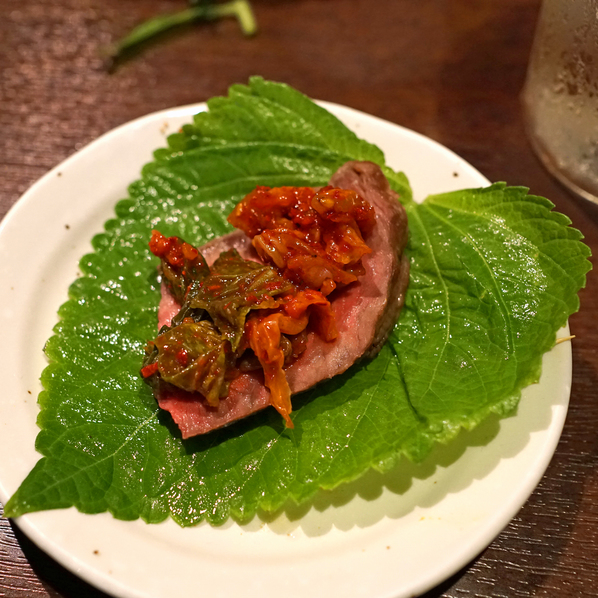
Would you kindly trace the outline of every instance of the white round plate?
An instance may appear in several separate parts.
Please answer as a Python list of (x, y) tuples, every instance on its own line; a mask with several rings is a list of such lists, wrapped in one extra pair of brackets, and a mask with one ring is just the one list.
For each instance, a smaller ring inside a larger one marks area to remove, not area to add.
[[(61, 564), (99, 588), (118, 597), (159, 598), (182, 596), (296, 598), (312, 595), (334, 598), (398, 598), (421, 594), (459, 570), (484, 549), (519, 510), (541, 478), (554, 451), (562, 429), (570, 393), (571, 355), (569, 343), (561, 343), (545, 356), (542, 381), (524, 391), (518, 415), (501, 421), (492, 418), (472, 432), (464, 433), (418, 466), (406, 462), (385, 476), (371, 472), (358, 481), (331, 492), (321, 492), (312, 502), (240, 525), (232, 521), (215, 528), (205, 524), (183, 530), (170, 520), (158, 525), (114, 520), (109, 514), (84, 515), (72, 509), (34, 513), (19, 518), (16, 523), (38, 545)], [(152, 114), (110, 131), (48, 173), (23, 196), (0, 225), (0, 359), (3, 390), (0, 406), (0, 499), (5, 503), (40, 457), (34, 447), (40, 374), (46, 364), (42, 349), (57, 319), (56, 310), (67, 298), (67, 288), (77, 274), (78, 259), (91, 250), (90, 240), (111, 216), (116, 201), (125, 196), (128, 184), (139, 176), (141, 166), (152, 159), (152, 150), (165, 145), (165, 138), (206, 106), (195, 105)], [(407, 173), (419, 202), (428, 194), (489, 184), (479, 172), (443, 146), (409, 130), (341, 106), (323, 104), (359, 135), (384, 149), (389, 166)]]

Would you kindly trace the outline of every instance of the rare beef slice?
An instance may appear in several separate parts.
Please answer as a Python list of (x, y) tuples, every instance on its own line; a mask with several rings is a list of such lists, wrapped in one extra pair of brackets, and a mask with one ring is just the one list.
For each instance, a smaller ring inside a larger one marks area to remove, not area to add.
[[(332, 177), (329, 184), (335, 187), (354, 190), (371, 204), (376, 213), (375, 227), (365, 240), (372, 251), (361, 259), (366, 274), (359, 277), (358, 282), (336, 290), (329, 296), (338, 327), (338, 338), (328, 343), (313, 332), (308, 332), (307, 349), (284, 371), (293, 394), (306, 390), (322, 381), (342, 373), (362, 358), (376, 355), (384, 343), (397, 320), (403, 303), (409, 276), (409, 264), (404, 252), (408, 234), (406, 213), (379, 167), (371, 162), (347, 162)], [(200, 395), (183, 391), (170, 386), (161, 387), (157, 397), (159, 406), (169, 412), (185, 438), (209, 432), (256, 412), (270, 405), (270, 393), (264, 384), (261, 370), (241, 374), (231, 382), (228, 396), (220, 400), (218, 407), (211, 407)], [(234, 247), (244, 259), (260, 260), (249, 239), (242, 231), (235, 231), (198, 248), (210, 265), (222, 252)], [(159, 316), (159, 327), (169, 323), (180, 307), (163, 285)]]

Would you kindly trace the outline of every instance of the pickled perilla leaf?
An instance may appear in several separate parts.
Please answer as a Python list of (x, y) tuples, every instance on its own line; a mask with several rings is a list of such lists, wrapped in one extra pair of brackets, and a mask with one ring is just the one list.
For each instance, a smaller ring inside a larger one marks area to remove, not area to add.
[[(206, 399), (210, 405), (217, 406), (220, 398), (226, 395), (227, 385), (225, 381), (225, 375), (227, 364), (227, 349), (225, 341), (211, 322), (206, 320), (198, 321), (184, 322), (161, 333), (153, 342), (157, 350), (156, 362), (160, 369), (160, 376), (163, 381), (189, 392), (200, 392)], [(181, 351), (184, 351), (185, 363), (179, 358)]]
[[(116, 205), (116, 216), (93, 241), (94, 252), (81, 260), (82, 276), (70, 287), (70, 300), (59, 310), (60, 320), (45, 349), (51, 364), (43, 371), (37, 449), (43, 456), (5, 507), (5, 516), (15, 516), (31, 511), (74, 506), (86, 513), (109, 511), (117, 518), (160, 522), (169, 516), (185, 527), (206, 519), (215, 525), (232, 516), (246, 521), (260, 509), (275, 510), (288, 500), (305, 501), (321, 488), (332, 488), (370, 469), (389, 470), (401, 455), (423, 460), (435, 442), (446, 442), (463, 427), (471, 428), (491, 413), (506, 415), (514, 411), (523, 387), (539, 379), (542, 354), (553, 346), (556, 332), (579, 307), (577, 292), (585, 283), (589, 251), (567, 217), (553, 211), (549, 201), (503, 185), (431, 196), (422, 205), (413, 204), (406, 176), (386, 168), (381, 150), (359, 139), (329, 113), (289, 87), (253, 77), (248, 86), (232, 86), (227, 97), (210, 100), (209, 110), (169, 139), (169, 147), (158, 151), (130, 189), (130, 196)], [(147, 246), (152, 227), (198, 245), (227, 231), (226, 216), (236, 202), (256, 185), (324, 185), (339, 166), (351, 158), (378, 162), (404, 203), (409, 216), (411, 277), (405, 307), (389, 340), (377, 357), (294, 398), (294, 430), (286, 429), (274, 408), (204, 436), (182, 442), (167, 414), (161, 413), (138, 373), (146, 340), (155, 336), (159, 291)]]
[(220, 255), (212, 266), (210, 276), (200, 283), (191, 287), (185, 303), (192, 309), (203, 309), (207, 311), (219, 332), (230, 341), (233, 351), (236, 351), (242, 338), (247, 314), (254, 309), (269, 309), (279, 306), (275, 297), (293, 289), (292, 284), (278, 274), (277, 270), (271, 266), (252, 261), (242, 259), (234, 249)]
[[(160, 269), (163, 281), (178, 303), (182, 304), (187, 294), (187, 291), (191, 284), (204, 278), (210, 274), (210, 270), (203, 256), (192, 247), (182, 241), (181, 239), (174, 237), (176, 243), (184, 247), (191, 247), (194, 251), (193, 259), (180, 255), (181, 264), (173, 264), (163, 256), (161, 256), (160, 265)], [(155, 230), (153, 236), (157, 234)]]
[[(242, 258), (234, 248), (220, 254), (210, 268), (199, 251), (175, 236), (164, 241), (184, 246), (193, 251), (193, 262), (179, 258), (180, 264), (175, 268), (162, 255), (160, 266), (162, 277), (170, 289), (189, 289), (186, 293), (180, 292), (175, 298), (183, 304), (168, 326), (163, 326), (157, 337), (148, 343), (141, 373), (155, 390), (164, 382), (186, 391), (201, 393), (211, 406), (218, 407), (219, 399), (227, 396), (231, 378), (227, 375), (247, 347), (240, 344), (244, 334), (246, 318), (250, 311), (276, 308), (279, 304), (277, 296), (295, 289), (291, 282), (281, 276), (274, 267)], [(154, 237), (160, 236), (154, 230)]]

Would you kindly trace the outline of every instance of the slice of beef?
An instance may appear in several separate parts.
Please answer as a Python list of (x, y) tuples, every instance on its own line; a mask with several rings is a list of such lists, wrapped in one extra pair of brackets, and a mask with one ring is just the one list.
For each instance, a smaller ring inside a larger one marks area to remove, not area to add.
[[(378, 166), (369, 162), (347, 162), (332, 176), (330, 184), (336, 187), (355, 190), (374, 207), (376, 214), (375, 226), (366, 241), (372, 251), (361, 259), (366, 273), (355, 283), (332, 293), (329, 298), (336, 317), (338, 336), (333, 342), (326, 342), (313, 332), (309, 332), (306, 349), (295, 362), (284, 370), (293, 393), (304, 391), (322, 381), (342, 373), (363, 357), (371, 357), (378, 353), (398, 318), (403, 303), (409, 275), (409, 261), (403, 253), (407, 240), (407, 217), (404, 209)], [(198, 395), (170, 387), (163, 386), (157, 397), (160, 407), (170, 412), (185, 438), (211, 431), (263, 409), (270, 404), (269, 393), (259, 372), (242, 373), (231, 383), (228, 396), (220, 401), (217, 408), (211, 407)], [(199, 249), (210, 265), (221, 252), (234, 247), (246, 259), (259, 260), (248, 237), (241, 231), (236, 231), (211, 242)], [(159, 312), (160, 326), (167, 324), (180, 308), (163, 287), (163, 298)]]

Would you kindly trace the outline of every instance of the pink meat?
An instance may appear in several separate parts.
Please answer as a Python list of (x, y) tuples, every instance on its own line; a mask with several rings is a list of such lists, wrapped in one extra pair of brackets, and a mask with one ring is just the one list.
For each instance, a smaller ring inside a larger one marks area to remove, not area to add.
[[(308, 335), (307, 348), (296, 361), (285, 370), (292, 393), (301, 392), (324, 380), (342, 373), (361, 358), (374, 356), (385, 342), (399, 315), (408, 281), (409, 263), (403, 252), (407, 239), (407, 217), (404, 209), (378, 166), (368, 162), (348, 162), (333, 175), (330, 184), (336, 187), (355, 190), (375, 208), (376, 222), (373, 231), (365, 240), (373, 251), (362, 259), (365, 273), (357, 282), (329, 295), (336, 319), (339, 336), (333, 342), (326, 342), (311, 331)], [(252, 372), (242, 374), (231, 383), (228, 396), (220, 401), (217, 408), (211, 407), (196, 394), (178, 390), (168, 390), (157, 397), (160, 407), (170, 412), (185, 438), (211, 431), (263, 409), (270, 404), (269, 391), (264, 385), (262, 373)], [(201, 251), (210, 265), (221, 252), (234, 247), (244, 258), (260, 261), (249, 240), (242, 231), (236, 231), (202, 246)], [(163, 285), (159, 316), (159, 325), (168, 324), (180, 307)]]

